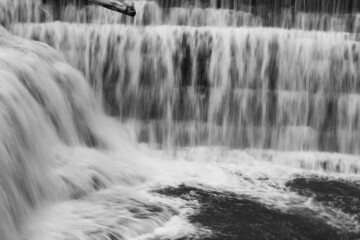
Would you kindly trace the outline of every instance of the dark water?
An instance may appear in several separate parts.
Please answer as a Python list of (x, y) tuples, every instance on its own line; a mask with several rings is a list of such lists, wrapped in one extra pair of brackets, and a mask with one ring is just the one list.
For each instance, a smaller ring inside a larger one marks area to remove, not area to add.
[[(168, 188), (157, 191), (158, 193), (173, 197), (176, 197), (188, 200), (198, 200), (200, 207), (195, 215), (189, 217), (192, 222), (200, 225), (212, 231), (212, 235), (200, 238), (209, 240), (236, 239), (252, 240), (261, 239), (300, 239), (304, 240), (309, 239), (360, 239), (360, 234), (340, 231), (321, 220), (317, 219), (315, 214), (308, 210), (302, 211), (296, 210), (288, 212), (282, 212), (268, 207), (252, 199), (230, 193), (213, 191), (206, 191), (196, 188), (182, 185), (177, 188)], [(313, 196), (315, 200), (330, 207), (340, 208), (343, 212), (354, 214), (358, 217), (360, 216), (360, 188), (352, 183), (325, 179), (301, 178), (297, 178), (287, 183), (288, 191), (295, 191), (302, 195), (309, 196)], [(182, 239), (196, 239), (190, 237)]]
[(316, 201), (320, 202), (325, 205), (341, 209), (343, 212), (353, 214), (354, 214), (358, 220), (360, 216), (360, 188), (359, 183), (351, 183), (343, 181), (330, 180), (325, 178), (297, 178), (286, 185), (291, 189), (289, 190), (295, 191), (304, 196), (313, 197)]

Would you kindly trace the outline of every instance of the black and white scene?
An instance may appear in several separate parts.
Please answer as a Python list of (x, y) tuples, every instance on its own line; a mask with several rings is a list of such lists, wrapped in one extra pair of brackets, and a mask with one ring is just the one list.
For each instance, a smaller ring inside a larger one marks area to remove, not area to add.
[(360, 240), (360, 0), (0, 0), (0, 240)]

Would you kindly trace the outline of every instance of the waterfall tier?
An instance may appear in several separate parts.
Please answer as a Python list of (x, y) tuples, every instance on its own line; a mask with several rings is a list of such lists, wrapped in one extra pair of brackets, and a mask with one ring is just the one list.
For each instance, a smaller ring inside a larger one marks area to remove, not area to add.
[[(275, 1), (267, 3), (261, 1), (248, 3), (240, 1), (206, 1), (207, 5), (202, 1), (134, 1), (138, 14), (137, 18), (130, 18), (120, 14), (92, 5), (79, 7), (79, 4), (70, 4), (76, 1), (65, 1), (61, 2), (55, 1), (46, 1), (48, 4), (44, 4), (39, 0), (7, 0), (0, 3), (0, 24), (7, 26), (11, 23), (20, 22), (47, 22), (57, 20), (79, 23), (131, 24), (140, 25), (162, 25), (203, 26), (236, 27), (244, 26), (247, 27), (254, 27), (259, 26), (270, 27), (293, 28), (305, 30), (339, 31), (354, 32), (358, 33), (360, 30), (360, 19), (359, 8), (356, 1), (320, 1), (316, 4), (311, 4), (306, 1), (296, 1), (292, 3), (286, 3), (287, 1)], [(310, 5), (320, 9), (310, 10)], [(349, 7), (352, 11), (345, 9)], [(328, 8), (333, 10), (328, 12)], [(225, 3), (233, 3), (228, 5)]]
[(61, 24), (57, 23), (41, 24), (15, 25), (11, 31), (21, 36), (45, 42), (64, 53), (68, 60), (84, 72), (109, 114), (124, 119), (139, 121), (142, 129), (138, 134), (143, 141), (153, 141), (171, 145), (224, 144), (232, 147), (251, 148), (269, 148), (283, 150), (319, 150), (358, 153), (360, 140), (359, 127), (360, 111), (359, 44), (353, 35), (345, 33), (308, 32), (297, 30), (250, 28), (189, 28), (165, 26), (157, 27), (135, 28), (130, 26)]

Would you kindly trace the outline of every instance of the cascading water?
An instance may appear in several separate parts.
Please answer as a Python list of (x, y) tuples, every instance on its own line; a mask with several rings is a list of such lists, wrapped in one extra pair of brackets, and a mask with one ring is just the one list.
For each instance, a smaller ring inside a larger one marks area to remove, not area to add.
[(357, 239), (360, 235), (359, 181), (360, 165), (358, 157), (360, 150), (360, 46), (358, 36), (360, 29), (360, 5), (356, 0), (276, 1), (255, 0), (221, 1), (185, 0), (134, 1), (138, 16), (130, 18), (93, 5), (79, 7), (78, 1), (0, 0), (0, 23), (6, 29), (0, 29), (0, 240), (167, 239), (259, 239)]
[[(264, 19), (249, 12), (211, 8), (179, 8), (161, 9), (157, 2), (136, 2), (139, 15), (130, 25), (109, 25), (109, 23), (124, 23), (128, 20), (115, 13), (103, 12), (96, 8), (90, 7), (79, 12), (71, 5), (65, 8), (61, 19), (73, 23), (19, 24), (10, 26), (11, 31), (27, 38), (43, 41), (60, 50), (73, 65), (82, 70), (96, 91), (108, 114), (127, 120), (139, 120), (138, 137), (143, 141), (152, 141), (168, 146), (207, 144), (246, 148), (266, 148), (282, 150), (309, 150), (332, 151), (357, 154), (360, 150), (358, 90), (359, 86), (358, 73), (359, 67), (357, 33), (360, 21), (357, 14), (325, 17), (322, 13), (297, 13), (295, 19), (319, 18), (314, 24), (308, 24), (296, 19), (292, 30), (255, 28), (231, 28), (235, 26), (261, 26)], [(335, 30), (342, 32), (312, 32), (302, 30), (312, 29)], [(106, 24), (78, 24), (73, 21)], [(41, 10), (27, 11), (30, 19), (32, 13)], [(214, 26), (222, 27), (202, 27), (194, 28), (189, 26)], [(287, 26), (285, 17), (281, 25)], [(137, 25), (152, 25), (145, 28)], [(14, 20), (19, 18), (12, 13)], [(181, 27), (168, 25), (186, 25)]]
[[(28, 41), (10, 36), (5, 30), (1, 30), (0, 43), (1, 114), (0, 211), (0, 235), (2, 240), (33, 239), (53, 239), (64, 238), (68, 235), (110, 238), (111, 234), (115, 236), (129, 237), (159, 226), (172, 215), (172, 211), (155, 206), (143, 199), (140, 194), (135, 195), (129, 190), (131, 186), (141, 183), (147, 178), (148, 174), (136, 167), (138, 155), (131, 148), (132, 137), (116, 123), (105, 117), (97, 107), (90, 89), (80, 73), (66, 64), (56, 52), (45, 45)], [(33, 227), (25, 228), (43, 209), (61, 209), (56, 218), (60, 222), (69, 217), (67, 224), (60, 226), (55, 225), (48, 228), (53, 231), (49, 235)], [(80, 234), (70, 228), (74, 220), (78, 226), (85, 225), (90, 229)], [(121, 221), (125, 216), (127, 223), (118, 228), (108, 221)], [(102, 189), (108, 189), (100, 193), (107, 201), (103, 201), (95, 194), (87, 195)], [(110, 212), (111, 202), (122, 203)], [(67, 201), (73, 203), (67, 207)], [(115, 216), (121, 212), (124, 216)], [(72, 204), (79, 209), (72, 209)], [(121, 152), (121, 155), (115, 156), (117, 152)], [(142, 214), (141, 218), (135, 217)], [(52, 227), (57, 228), (57, 232)]]

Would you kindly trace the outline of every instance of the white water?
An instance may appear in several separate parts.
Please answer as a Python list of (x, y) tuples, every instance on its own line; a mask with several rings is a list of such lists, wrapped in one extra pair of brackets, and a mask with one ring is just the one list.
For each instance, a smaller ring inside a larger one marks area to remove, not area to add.
[[(87, 10), (95, 20), (88, 24), (53, 22), (52, 10), (36, 1), (0, 1), (1, 21), (13, 34), (49, 43), (59, 53), (44, 44), (13, 36), (0, 28), (0, 240), (39, 240), (132, 239), (173, 238), (211, 234), (210, 231), (189, 223), (186, 217), (196, 211), (199, 206), (197, 202), (175, 199), (154, 194), (151, 190), (184, 184), (199, 188), (236, 193), (240, 197), (248, 198), (280, 211), (300, 213), (305, 210), (312, 210), (314, 216), (343, 231), (360, 232), (360, 226), (355, 217), (288, 191), (286, 182), (298, 176), (313, 176), (350, 181), (359, 181), (360, 164), (357, 155), (360, 151), (358, 78), (359, 66), (358, 55), (360, 50), (355, 34), (342, 32), (313, 32), (294, 30), (260, 28), (262, 21), (246, 13), (255, 28), (230, 28), (227, 19), (228, 10), (174, 8), (170, 10), (199, 15), (197, 24), (186, 19), (184, 25), (208, 27), (149, 26), (132, 26), (132, 21), (95, 7)], [(144, 17), (141, 6), (152, 6), (154, 24), (180, 25), (178, 15), (169, 13), (174, 19), (165, 20), (161, 8), (155, 3), (138, 2), (139, 15), (134, 21), (140, 25)], [(63, 13), (66, 20), (79, 22), (85, 13), (70, 7)], [(137, 143), (137, 137), (151, 144), (161, 143), (167, 150), (156, 150)], [(232, 150), (218, 145), (248, 147), (252, 150)], [(317, 150), (327, 150), (355, 154), (321, 153)], [(95, 24), (128, 21), (129, 25)], [(127, 124), (106, 116), (103, 111), (112, 114)], [(344, 31), (340, 24), (334, 24), (334, 29)], [(12, 4), (20, 4), (21, 15)], [(271, 152), (253, 148), (272, 148)], [(277, 98), (272, 103), (270, 91)], [(306, 13), (305, 21), (312, 21)], [(178, 145), (191, 146), (177, 149)], [(322, 15), (313, 15), (320, 19)]]

